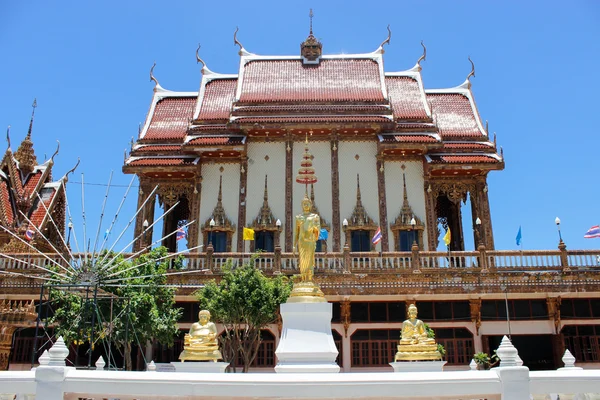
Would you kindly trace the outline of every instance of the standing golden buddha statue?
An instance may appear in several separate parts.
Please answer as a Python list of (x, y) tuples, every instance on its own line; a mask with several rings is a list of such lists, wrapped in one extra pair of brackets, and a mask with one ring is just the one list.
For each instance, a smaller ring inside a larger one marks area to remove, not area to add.
[(218, 332), (215, 324), (210, 321), (210, 312), (206, 310), (199, 311), (199, 321), (193, 324), (190, 329), (189, 333), (184, 336), (184, 349), (179, 358), (183, 363), (187, 360), (196, 361), (217, 361), (222, 358), (217, 337)]
[(403, 322), (402, 326), (401, 335), (394, 361), (414, 361), (441, 360), (442, 356), (438, 350), (437, 345), (434, 339), (428, 337), (427, 330), (423, 322), (417, 318), (418, 310), (414, 304), (410, 304), (408, 310), (409, 318)]
[[(296, 216), (295, 221), (293, 251), (295, 256), (296, 248), (298, 251), (298, 263), (301, 281), (295, 283), (288, 302), (307, 302), (311, 303), (320, 302), (326, 302), (324, 295), (318, 286), (313, 282), (316, 246), (320, 233), (321, 228), (319, 215), (312, 212), (312, 203), (306, 194), (302, 201), (302, 213)], [(296, 182), (304, 184), (307, 188), (309, 184), (313, 184), (317, 182), (317, 178), (312, 167), (312, 156), (308, 149), (308, 139), (305, 140), (305, 150), (301, 163), (301, 167), (296, 178)]]

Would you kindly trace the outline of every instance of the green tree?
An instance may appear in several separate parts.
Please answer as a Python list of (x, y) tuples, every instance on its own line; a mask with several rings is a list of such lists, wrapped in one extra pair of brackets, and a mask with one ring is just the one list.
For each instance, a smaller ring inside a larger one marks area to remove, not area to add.
[[(102, 265), (97, 264), (90, 270), (99, 281), (88, 290), (97, 290), (101, 295), (102, 300), (97, 303), (96, 309), (91, 301), (85, 301), (85, 297), (94, 295), (84, 294), (81, 287), (74, 286), (75, 290), (66, 291), (62, 288), (51, 289), (51, 297), (57, 301), (58, 306), (51, 321), (56, 327), (56, 333), (64, 338), (67, 343), (84, 343), (90, 341), (92, 328), (91, 321), (95, 319), (94, 328), (94, 344), (101, 340), (111, 341), (124, 351), (125, 368), (130, 371), (132, 367), (131, 352), (133, 342), (144, 346), (148, 341), (158, 340), (161, 344), (172, 346), (178, 331), (177, 322), (181, 315), (181, 309), (175, 308), (174, 288), (168, 287), (166, 273), (172, 260), (167, 259), (167, 250), (163, 247), (159, 247), (131, 261), (125, 261), (120, 255), (110, 264), (116, 266), (107, 273)], [(173, 262), (176, 269), (181, 267), (181, 257)], [(108, 262), (114, 257), (103, 258)], [(78, 285), (76, 279), (73, 284)]]
[(247, 372), (256, 357), (261, 341), (261, 329), (276, 321), (279, 305), (288, 299), (292, 286), (292, 282), (284, 276), (270, 277), (265, 276), (254, 264), (258, 255), (254, 254), (248, 262), (236, 268), (229, 262), (224, 268), (223, 275), (219, 281), (212, 281), (205, 285), (197, 294), (201, 309), (208, 309), (216, 322), (223, 324), (225, 330), (220, 339), (222, 346), (222, 353), (225, 360), (229, 362), (233, 372), (236, 372), (236, 356), (240, 354), (242, 361), (242, 372)]

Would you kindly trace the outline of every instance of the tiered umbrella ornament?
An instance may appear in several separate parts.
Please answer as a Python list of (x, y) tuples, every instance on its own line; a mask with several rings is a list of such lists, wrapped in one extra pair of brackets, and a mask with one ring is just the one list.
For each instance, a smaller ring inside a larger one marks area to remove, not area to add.
[(296, 177), (296, 182), (305, 185), (306, 194), (308, 192), (308, 186), (317, 182), (317, 177), (314, 170), (312, 160), (313, 157), (309, 151), (308, 146), (308, 138), (306, 138), (305, 143), (305, 150), (302, 158), (301, 165), (298, 171), (298, 175)]

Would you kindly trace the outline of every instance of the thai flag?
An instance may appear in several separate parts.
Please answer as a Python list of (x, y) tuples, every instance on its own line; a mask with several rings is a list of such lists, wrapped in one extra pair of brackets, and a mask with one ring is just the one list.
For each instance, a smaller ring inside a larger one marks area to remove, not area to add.
[(584, 236), (584, 238), (596, 238), (600, 237), (600, 226), (592, 226), (586, 233)]
[(25, 232), (25, 238), (28, 242), (29, 241), (33, 240), (34, 236), (34, 231), (29, 229)]
[(176, 237), (176, 241), (181, 240), (186, 238), (187, 234), (182, 226), (177, 229)]
[(381, 229), (379, 226), (372, 239), (373, 246), (374, 245), (378, 244), (381, 240), (382, 238)]

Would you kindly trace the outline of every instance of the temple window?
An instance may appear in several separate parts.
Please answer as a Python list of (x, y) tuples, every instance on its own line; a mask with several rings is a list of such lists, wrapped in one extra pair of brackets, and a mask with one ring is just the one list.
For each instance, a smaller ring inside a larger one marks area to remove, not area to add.
[(272, 231), (262, 230), (264, 231), (255, 231), (255, 238), (254, 242), (255, 246), (254, 251), (274, 252), (274, 232)]
[(421, 251), (423, 248), (423, 237), (424, 225), (419, 217), (414, 214), (408, 200), (405, 175), (403, 173), (403, 204), (399, 214), (391, 225), (389, 226), (394, 235), (396, 251), (404, 252), (411, 251), (415, 242)]
[(367, 252), (371, 250), (371, 243), (370, 232), (365, 230), (355, 230), (351, 232), (351, 252)]
[(357, 185), (356, 204), (352, 214), (349, 219), (344, 219), (343, 228), (346, 237), (345, 242), (350, 248), (351, 252), (368, 252), (374, 250), (374, 246), (371, 241), (378, 227), (373, 220), (368, 214), (362, 203), (361, 197), (359, 176), (357, 173)]
[(204, 237), (204, 249), (206, 250), (208, 243), (212, 245), (214, 253), (230, 252), (233, 234), (235, 231), (235, 225), (231, 222), (226, 213), (222, 204), (222, 176), (220, 176), (219, 188), (216, 205), (211, 216), (206, 220), (201, 229)]
[(578, 362), (600, 362), (600, 325), (583, 325), (579, 326), (571, 325), (563, 326), (561, 333), (564, 337), (564, 343), (566, 348), (571, 352)]
[(434, 328), (437, 343), (443, 345), (446, 351), (446, 355), (445, 358), (448, 364), (460, 364), (464, 365), (470, 362), (475, 352), (474, 350), (473, 335), (468, 329), (464, 328)]

